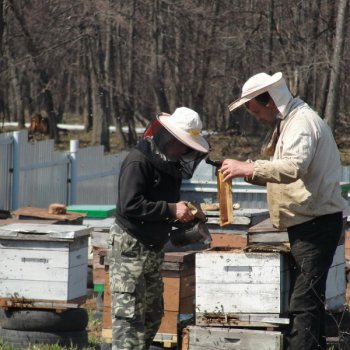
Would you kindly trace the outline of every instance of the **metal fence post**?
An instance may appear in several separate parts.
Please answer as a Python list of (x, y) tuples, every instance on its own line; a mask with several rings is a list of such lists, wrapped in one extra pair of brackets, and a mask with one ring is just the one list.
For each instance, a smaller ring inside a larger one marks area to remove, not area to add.
[(14, 132), (13, 133), (13, 155), (12, 172), (13, 170), (12, 177), (13, 181), (12, 186), (11, 206), (11, 210), (15, 210), (18, 209), (19, 205), (19, 198), (20, 176), (20, 152), (21, 136), (21, 132), (17, 131), (16, 131)]
[(78, 173), (77, 158), (76, 156), (79, 149), (79, 141), (77, 140), (71, 140), (70, 143), (70, 190), (69, 205), (76, 204), (77, 198), (77, 188), (78, 180), (77, 182)]

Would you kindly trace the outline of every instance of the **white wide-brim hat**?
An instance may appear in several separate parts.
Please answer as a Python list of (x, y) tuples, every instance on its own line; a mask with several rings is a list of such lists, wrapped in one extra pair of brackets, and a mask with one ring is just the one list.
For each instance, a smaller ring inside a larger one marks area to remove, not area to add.
[(168, 116), (166, 115), (162, 115), (158, 116), (158, 120), (174, 137), (187, 146), (191, 148), (200, 152), (207, 153), (209, 152), (209, 144), (200, 133), (202, 129), (202, 122), (199, 117), (198, 113), (186, 107), (178, 107), (174, 112), (174, 113)]
[(278, 84), (283, 79), (281, 71), (271, 76), (265, 73), (260, 73), (255, 75), (248, 79), (244, 85), (243, 84), (242, 90), (241, 97), (231, 103), (228, 107), (230, 112), (234, 110), (257, 96), (267, 91), (274, 86)]

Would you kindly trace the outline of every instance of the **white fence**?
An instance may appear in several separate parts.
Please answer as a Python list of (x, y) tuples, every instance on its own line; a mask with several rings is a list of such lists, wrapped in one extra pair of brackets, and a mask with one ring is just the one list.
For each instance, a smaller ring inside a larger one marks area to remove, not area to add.
[(0, 188), (1, 194), (0, 209), (11, 210), (28, 206), (44, 208), (55, 202), (66, 204), (115, 204), (117, 196), (117, 182), (121, 163), (126, 153), (105, 157), (102, 146), (79, 149), (77, 141), (71, 141), (71, 150), (66, 152), (55, 152), (53, 140), (37, 141), (28, 141), (28, 131), (17, 132), (0, 134)]
[[(121, 163), (127, 152), (114, 155), (104, 155), (102, 146), (79, 149), (79, 141), (71, 141), (70, 151), (64, 152), (55, 152), (53, 140), (37, 141), (28, 141), (28, 131), (17, 132), (0, 134), (0, 209), (11, 210), (27, 206), (44, 208), (55, 202), (68, 205), (73, 204), (115, 204), (117, 200), (117, 193), (118, 179)], [(202, 202), (217, 202), (217, 193), (215, 168), (202, 161), (190, 182), (185, 180), (182, 186), (182, 198)], [(238, 178), (233, 183), (233, 200), (245, 208), (266, 209), (266, 188), (250, 185)], [(342, 182), (350, 182), (350, 167), (342, 167)]]

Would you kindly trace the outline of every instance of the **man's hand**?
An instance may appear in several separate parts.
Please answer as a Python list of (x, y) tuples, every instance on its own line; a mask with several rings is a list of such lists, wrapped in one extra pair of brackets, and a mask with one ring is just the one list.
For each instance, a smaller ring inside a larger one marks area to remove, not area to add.
[(229, 180), (233, 178), (240, 177), (250, 177), (253, 175), (254, 169), (254, 163), (243, 162), (231, 159), (225, 159), (222, 164), (221, 168), (218, 170), (223, 173), (224, 177), (224, 181)]
[(186, 202), (182, 201), (177, 203), (176, 204), (176, 219), (180, 221), (181, 222), (188, 222), (194, 220), (195, 217), (189, 207), (188, 207)]

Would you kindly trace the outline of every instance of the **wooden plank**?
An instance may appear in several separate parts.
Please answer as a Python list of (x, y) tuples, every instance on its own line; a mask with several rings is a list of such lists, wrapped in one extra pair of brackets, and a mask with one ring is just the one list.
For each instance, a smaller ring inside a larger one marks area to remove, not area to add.
[(221, 171), (218, 170), (216, 174), (217, 174), (217, 181), (218, 193), (220, 209), (220, 226), (224, 226), (233, 223), (233, 209), (232, 186), (232, 181), (223, 181), (224, 176)]
[(210, 326), (245, 327), (278, 328), (282, 326), (288, 325), (290, 320), (286, 317), (282, 317), (278, 314), (224, 314), (220, 315), (216, 314), (211, 314), (196, 312), (196, 325), (201, 326)]
[(244, 329), (227, 328), (217, 327), (208, 327), (188, 326), (188, 350), (206, 349), (211, 350), (213, 349), (213, 344), (215, 344), (215, 349), (220, 350), (245, 349), (246, 350), (283, 350), (283, 336), (281, 332), (277, 331), (268, 331)]
[(158, 343), (161, 346), (160, 349), (166, 349), (170, 348), (175, 349), (175, 346), (176, 348), (178, 342), (177, 335), (176, 333), (168, 334), (170, 333), (160, 333), (158, 332), (155, 336), (153, 340), (154, 343)]
[(23, 207), (16, 210), (11, 213), (14, 215), (18, 218), (24, 218), (28, 219), (29, 218), (33, 218), (50, 219), (62, 221), (74, 221), (82, 223), (83, 218), (87, 215), (84, 213), (78, 213), (68, 212), (65, 214), (49, 214), (48, 212), (48, 208)]
[(194, 262), (192, 263), (171, 262), (170, 262), (163, 262), (161, 269), (162, 269), (162, 274), (170, 274), (178, 276), (184, 276), (190, 274), (194, 274), (190, 272), (192, 271), (193, 273), (194, 269)]
[(6, 298), (0, 298), (0, 307), (7, 308), (17, 308), (40, 309), (47, 309), (64, 310), (70, 308), (77, 308), (81, 306), (86, 300), (86, 296), (81, 297), (70, 300), (34, 300), (19, 298), (14, 298), (10, 299)]
[[(0, 226), (7, 225), (15, 223), (22, 223), (24, 224), (28, 223), (41, 224), (43, 223), (42, 219), (31, 219), (33, 220), (28, 219), (28, 220), (12, 218), (7, 218), (9, 219), (0, 219)], [(45, 220), (45, 224), (55, 224), (59, 223), (59, 220)]]
[(274, 227), (273, 226), (271, 222), (270, 218), (268, 218), (264, 220), (255, 225), (250, 227), (248, 231), (250, 233), (259, 232), (263, 233), (278, 232), (283, 232), (286, 230), (280, 230)]
[(102, 340), (106, 343), (112, 343), (112, 329), (110, 328), (103, 328), (102, 330), (101, 337), (102, 335)]
[(181, 313), (193, 313), (195, 289), (195, 276), (193, 275), (181, 279), (177, 278), (163, 278), (164, 286), (164, 291), (163, 295), (164, 299), (164, 306), (165, 310), (173, 311), (177, 311)]
[(192, 263), (194, 264), (196, 251), (188, 251), (184, 252), (166, 252), (164, 256), (164, 261), (167, 262)]
[(212, 241), (210, 245), (212, 247), (226, 247), (239, 248), (243, 248), (247, 246), (247, 236), (245, 233), (244, 235), (240, 234), (229, 234), (215, 233), (211, 233)]
[(160, 327), (158, 331), (158, 333), (168, 333), (177, 334), (177, 328), (178, 312), (174, 311), (168, 311), (166, 310), (165, 309), (163, 318), (162, 318)]
[(182, 330), (182, 336), (181, 349), (178, 350), (188, 350), (189, 346), (189, 331), (187, 327)]
[(104, 289), (103, 310), (103, 317), (102, 324), (103, 328), (107, 329), (112, 328), (112, 316), (111, 303), (112, 305), (111, 298), (110, 284), (109, 277), (109, 270), (107, 266), (105, 269), (105, 280)]

